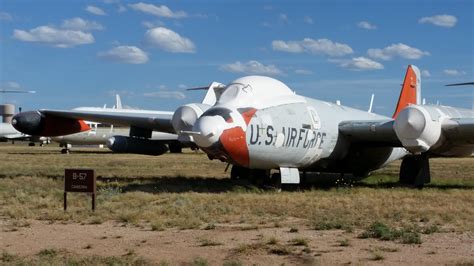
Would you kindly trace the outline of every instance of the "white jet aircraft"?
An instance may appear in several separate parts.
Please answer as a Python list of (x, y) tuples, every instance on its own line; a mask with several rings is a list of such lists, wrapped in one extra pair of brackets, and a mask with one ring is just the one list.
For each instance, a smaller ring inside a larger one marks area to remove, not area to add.
[(43, 110), (20, 113), (13, 118), (14, 127), (27, 134), (52, 136), (83, 130), (80, 119), (113, 124), (122, 124), (131, 126), (130, 138), (146, 144), (153, 131), (177, 133), (181, 142), (193, 142), (206, 153), (210, 159), (217, 159), (233, 164), (231, 178), (253, 178), (270, 179), (270, 170), (275, 169), (279, 170), (282, 185), (300, 183), (300, 172), (348, 173), (361, 178), (395, 160), (402, 159), (399, 182), (420, 187), (430, 181), (429, 158), (435, 156), (470, 156), (474, 150), (474, 114), (472, 110), (453, 107), (421, 104), (421, 82), (419, 69), (411, 65), (407, 70), (396, 109), (392, 118), (332, 103), (300, 96), (283, 83), (275, 79), (261, 76), (249, 76), (238, 79), (226, 85), (215, 82), (211, 84), (203, 102), (187, 104), (178, 108), (174, 113), (153, 114), (139, 113), (105, 113), (98, 111), (77, 111)]
[(17, 130), (9, 123), (0, 123), (0, 139), (12, 140), (21, 139), (25, 139), (30, 137), (22, 133)]

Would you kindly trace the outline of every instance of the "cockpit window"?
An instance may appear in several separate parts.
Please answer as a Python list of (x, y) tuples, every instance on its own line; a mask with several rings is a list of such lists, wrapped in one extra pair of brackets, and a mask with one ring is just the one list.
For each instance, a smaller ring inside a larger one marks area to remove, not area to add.
[(247, 84), (237, 83), (232, 83), (227, 86), (222, 94), (219, 99), (219, 102), (226, 102), (231, 101), (239, 97), (243, 94), (245, 94), (251, 92), (252, 88), (251, 86)]
[(230, 114), (231, 112), (232, 111), (226, 108), (211, 108), (202, 114), (202, 117), (207, 116), (219, 116), (223, 117), (226, 121), (231, 118)]

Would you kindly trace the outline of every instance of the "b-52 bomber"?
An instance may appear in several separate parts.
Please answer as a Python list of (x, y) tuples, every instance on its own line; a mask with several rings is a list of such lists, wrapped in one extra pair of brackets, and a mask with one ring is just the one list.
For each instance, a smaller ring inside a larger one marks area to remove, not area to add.
[(80, 120), (131, 126), (130, 139), (147, 143), (153, 130), (177, 134), (181, 143), (193, 142), (212, 159), (217, 159), (232, 164), (231, 177), (270, 180), (270, 170), (276, 169), (282, 184), (300, 184), (300, 173), (313, 172), (348, 174), (362, 178), (393, 161), (401, 159), (400, 183), (420, 187), (431, 181), (429, 159), (436, 156), (470, 156), (474, 150), (474, 114), (473, 110), (437, 105), (422, 105), (421, 100), (421, 87), (420, 70), (411, 64), (407, 70), (394, 115), (390, 117), (298, 95), (283, 83), (273, 78), (261, 76), (248, 76), (240, 78), (226, 85), (214, 81), (207, 89), (207, 93), (202, 103), (192, 103), (181, 106), (173, 113), (153, 116), (130, 114), (51, 110), (43, 110), (24, 112), (15, 116), (12, 121), (16, 129), (27, 134), (44, 136), (63, 135), (67, 132), (81, 132)]

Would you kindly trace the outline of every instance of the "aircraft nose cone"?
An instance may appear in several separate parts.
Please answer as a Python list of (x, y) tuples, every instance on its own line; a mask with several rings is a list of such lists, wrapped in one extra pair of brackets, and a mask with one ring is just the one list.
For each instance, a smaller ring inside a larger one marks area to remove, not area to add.
[(40, 113), (35, 111), (30, 111), (28, 112), (23, 112), (16, 115), (12, 118), (12, 124), (14, 128), (23, 133), (30, 135), (39, 135), (40, 130), (41, 132), (41, 127), (42, 117)]
[(194, 140), (199, 147), (203, 147), (205, 148), (209, 147), (215, 143), (219, 142), (219, 138), (226, 126), (226, 122), (224, 121), (223, 117), (219, 116), (206, 116), (199, 118), (193, 127), (193, 131), (200, 133), (194, 136)]

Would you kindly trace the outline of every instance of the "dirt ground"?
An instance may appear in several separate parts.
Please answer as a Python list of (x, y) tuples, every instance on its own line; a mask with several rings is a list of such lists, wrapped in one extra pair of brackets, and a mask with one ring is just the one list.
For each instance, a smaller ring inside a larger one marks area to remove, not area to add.
[[(168, 154), (158, 157), (111, 153), (101, 150), (77, 149), (67, 156), (61, 155), (56, 147), (29, 147), (25, 145), (0, 144), (0, 264), (80, 265), (99, 264), (112, 265), (147, 264), (170, 265), (338, 265), (344, 264), (361, 265), (474, 265), (474, 211), (474, 169), (473, 158), (457, 159), (436, 159), (432, 160), (433, 182), (426, 189), (419, 191), (397, 186), (399, 163), (388, 166), (361, 183), (324, 186), (286, 192), (277, 192), (231, 182), (221, 163), (208, 160), (204, 154), (189, 152), (182, 154)], [(66, 214), (62, 210), (64, 168), (93, 168), (101, 178), (97, 212), (93, 215), (89, 210), (89, 198), (71, 194), (70, 199), (84, 199), (71, 204)], [(415, 235), (422, 239), (410, 239), (404, 245), (402, 239), (387, 241), (358, 237), (375, 222), (381, 222), (392, 229), (405, 230), (418, 226)], [(429, 233), (423, 232), (435, 226)]]
[[(457, 233), (438, 233), (422, 236), (422, 244), (416, 245), (370, 239), (359, 239), (359, 231), (349, 232), (338, 230), (317, 231), (309, 229), (295, 220), (280, 227), (263, 227), (245, 229), (245, 225), (217, 225), (211, 230), (198, 229), (190, 230), (179, 230), (167, 229), (163, 231), (153, 231), (149, 228), (125, 225), (115, 222), (106, 222), (101, 224), (89, 225), (68, 222), (26, 221), (26, 226), (14, 227), (4, 218), (0, 224), (0, 250), (21, 256), (33, 256), (45, 249), (53, 249), (77, 256), (123, 256), (133, 253), (151, 262), (160, 263), (166, 262), (175, 265), (188, 264), (196, 258), (202, 258), (211, 265), (221, 265), (226, 262), (231, 262), (249, 265), (256, 263), (260, 265), (343, 264), (369, 265), (374, 264), (404, 264), (423, 265), (472, 264), (474, 260), (474, 236), (473, 232)], [(306, 241), (294, 241), (301, 238)]]

